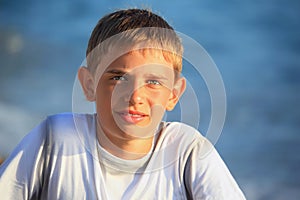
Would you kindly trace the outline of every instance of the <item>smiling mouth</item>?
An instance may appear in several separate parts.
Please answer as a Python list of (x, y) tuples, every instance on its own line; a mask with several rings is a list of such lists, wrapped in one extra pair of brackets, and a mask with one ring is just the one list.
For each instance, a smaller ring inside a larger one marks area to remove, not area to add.
[(135, 111), (126, 111), (122, 112), (117, 112), (124, 121), (128, 123), (134, 124), (138, 123), (142, 121), (146, 118), (148, 117), (148, 115), (141, 112)]

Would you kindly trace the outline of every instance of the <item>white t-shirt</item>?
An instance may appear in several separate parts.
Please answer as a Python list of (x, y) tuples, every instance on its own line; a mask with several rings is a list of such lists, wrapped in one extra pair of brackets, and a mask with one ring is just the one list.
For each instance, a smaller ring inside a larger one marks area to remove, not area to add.
[(141, 159), (135, 160), (125, 160), (114, 156), (101, 147), (96, 138), (96, 115), (74, 114), (60, 114), (49, 117), (27, 135), (0, 167), (0, 189), (1, 199), (106, 199), (110, 200), (119, 199), (200, 199), (233, 200), (246, 199), (220, 157), (212, 145), (195, 129), (182, 123), (175, 122), (169, 123), (162, 122), (163, 129), (153, 142), (152, 151)]

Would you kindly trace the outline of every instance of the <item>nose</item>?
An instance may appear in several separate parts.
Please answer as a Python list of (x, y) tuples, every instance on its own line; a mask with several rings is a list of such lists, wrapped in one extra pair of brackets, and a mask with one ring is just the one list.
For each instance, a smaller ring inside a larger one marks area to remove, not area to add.
[(134, 87), (134, 88), (129, 95), (129, 104), (132, 105), (142, 105), (144, 102), (145, 96), (144, 98), (145, 93), (144, 88), (141, 86), (137, 87)]
[(127, 104), (123, 106), (132, 106), (144, 104), (145, 100), (146, 100), (147, 90), (145, 87), (145, 81), (143, 77), (139, 77), (129, 74), (126, 77), (126, 81), (122, 81), (118, 84), (116, 84), (113, 93), (114, 93), (112, 99), (117, 102), (121, 102)]

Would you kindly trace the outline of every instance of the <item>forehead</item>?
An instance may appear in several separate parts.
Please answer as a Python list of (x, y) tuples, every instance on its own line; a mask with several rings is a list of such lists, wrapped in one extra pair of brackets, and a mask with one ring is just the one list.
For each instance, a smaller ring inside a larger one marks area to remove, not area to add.
[(127, 50), (125, 54), (119, 54), (122, 52), (122, 48), (119, 53), (118, 51), (114, 51), (106, 54), (105, 58), (97, 68), (95, 75), (95, 79), (99, 79), (105, 74), (113, 72), (117, 72), (120, 74), (129, 73), (133, 73), (137, 75), (148, 74), (160, 74), (168, 77), (173, 78), (175, 70), (172, 62), (168, 59), (168, 55), (165, 55), (164, 51), (159, 49), (151, 48), (144, 48), (146, 49), (141, 49)]
[(122, 55), (113, 61), (108, 67), (109, 68), (114, 68), (116, 67), (125, 69), (130, 70), (131, 68), (135, 68), (139, 66), (145, 65), (149, 65), (153, 67), (156, 66), (167, 67), (173, 69), (173, 65), (171, 62), (167, 61), (165, 53), (161, 50), (157, 49), (141, 49), (139, 50), (129, 51), (129, 52), (123, 55)]

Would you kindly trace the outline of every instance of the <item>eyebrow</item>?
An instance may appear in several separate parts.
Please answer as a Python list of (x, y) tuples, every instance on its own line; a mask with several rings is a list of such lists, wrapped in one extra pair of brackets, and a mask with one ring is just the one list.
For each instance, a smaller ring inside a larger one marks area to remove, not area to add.
[[(144, 74), (144, 78), (151, 79), (167, 80), (169, 80), (169, 77), (163, 76), (159, 74), (153, 73), (149, 72), (151, 73), (148, 73)], [(107, 70), (105, 73), (109, 74), (118, 75), (123, 75), (129, 73), (127, 72), (122, 70), (114, 69), (109, 69), (111, 70)]]
[(123, 74), (127, 73), (121, 70), (113, 69), (110, 70), (108, 70), (104, 73), (115, 74), (120, 75)]
[(150, 74), (145, 74), (145, 76), (144, 77), (149, 79), (153, 78), (154, 79), (164, 80), (168, 80), (168, 77), (163, 76), (158, 74), (148, 73)]

